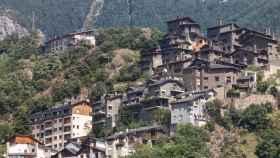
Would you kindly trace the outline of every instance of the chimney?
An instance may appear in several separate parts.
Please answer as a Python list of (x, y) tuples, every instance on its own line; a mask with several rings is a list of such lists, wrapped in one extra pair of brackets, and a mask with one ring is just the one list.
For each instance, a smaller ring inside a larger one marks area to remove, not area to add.
[(218, 20), (218, 25), (221, 26), (224, 24), (223, 21), (222, 17), (221, 19)]
[(255, 43), (253, 50), (255, 52), (257, 52), (257, 45)]
[(271, 35), (271, 29), (270, 28), (266, 28), (266, 35)]
[(275, 32), (272, 32), (272, 39), (275, 40), (276, 38)]

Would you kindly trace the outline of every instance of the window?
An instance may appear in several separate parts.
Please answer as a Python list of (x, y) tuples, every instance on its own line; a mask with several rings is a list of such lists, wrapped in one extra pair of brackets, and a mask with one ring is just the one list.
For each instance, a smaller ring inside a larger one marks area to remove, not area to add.
[(79, 125), (77, 125), (77, 129), (79, 129)]
[(227, 84), (228, 83), (232, 83), (230, 82), (232, 81), (230, 76), (229, 75), (226, 79)]
[(57, 136), (54, 136), (54, 140), (57, 140)]
[(62, 131), (62, 127), (59, 127), (59, 131)]
[(68, 118), (64, 118), (64, 124), (67, 124), (71, 122), (71, 118), (69, 116)]
[(204, 86), (204, 89), (208, 89), (208, 86)]
[(208, 80), (208, 77), (204, 77), (204, 80)]
[(179, 121), (182, 121), (183, 119), (183, 115), (180, 115), (179, 117)]
[(71, 137), (71, 135), (69, 134), (67, 134), (65, 135), (64, 136), (65, 139), (70, 139)]
[(64, 132), (68, 132), (71, 131), (71, 126), (65, 126), (64, 128)]
[(57, 132), (57, 128), (55, 128), (54, 127), (53, 132)]
[(61, 140), (63, 136), (61, 134), (59, 137), (60, 141)]
[(112, 110), (112, 106), (109, 106), (108, 109), (111, 110)]
[(220, 81), (220, 80), (219, 76), (215, 76), (215, 81), (218, 81), (216, 82)]
[(62, 119), (59, 119), (59, 122), (62, 122)]

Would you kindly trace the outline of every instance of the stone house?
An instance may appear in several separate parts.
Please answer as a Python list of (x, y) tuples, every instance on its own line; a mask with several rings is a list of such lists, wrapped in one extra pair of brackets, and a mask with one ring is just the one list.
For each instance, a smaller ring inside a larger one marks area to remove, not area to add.
[(62, 150), (61, 150), (51, 157), (52, 158), (93, 158), (91, 157), (98, 158), (105, 158), (105, 143), (103, 142), (101, 142), (93, 138), (89, 137), (81, 137), (80, 139), (79, 137), (79, 141), (75, 140), (71, 140), (69, 141), (65, 144), (65, 148)]
[(208, 90), (204, 91), (190, 92), (183, 93), (179, 95), (176, 97), (176, 101), (171, 102), (171, 133), (175, 133), (177, 125), (191, 124), (195, 126), (202, 126), (206, 124), (207, 120), (205, 113), (205, 103), (210, 100), (213, 99), (216, 93), (214, 90)]
[(180, 82), (176, 80), (167, 79), (169, 80), (165, 80), (155, 81), (155, 83), (148, 85), (149, 96), (154, 96), (167, 97), (167, 98), (175, 96), (180, 93), (183, 93), (184, 91), (184, 85)]
[(163, 67), (168, 68), (170, 63), (175, 63), (192, 59), (192, 53), (198, 51), (202, 47), (208, 43), (207, 38), (202, 35), (200, 29), (200, 25), (190, 18), (188, 17), (182, 17), (184, 18), (179, 18), (167, 22), (168, 32), (160, 43), (160, 47), (155, 49), (149, 50), (145, 50), (141, 52), (141, 60), (140, 64), (143, 71), (150, 70), (151, 73), (153, 73), (157, 67)]
[(167, 130), (160, 126), (149, 126), (147, 127), (143, 127), (135, 129), (131, 129), (124, 132), (120, 132), (110, 136), (106, 138), (106, 157), (111, 158), (127, 157), (128, 156), (135, 152), (135, 147), (140, 144), (148, 144), (152, 145), (158, 141), (161, 137), (168, 135), (168, 134)]
[(80, 42), (85, 42), (85, 44), (91, 47), (95, 47), (96, 43), (95, 35), (94, 37), (93, 35), (93, 31), (86, 31), (82, 32), (78, 32), (70, 33), (60, 37), (53, 38), (46, 42), (44, 48), (43, 48), (45, 52), (56, 53), (64, 51), (70, 48), (74, 48), (77, 47)]
[(162, 51), (158, 48), (153, 49), (145, 50), (141, 51), (141, 61), (139, 62), (139, 66), (142, 71), (147, 71), (152, 73), (153, 71), (153, 69), (157, 68), (157, 67), (162, 65), (163, 64), (162, 61), (162, 55), (160, 51)]
[[(133, 116), (136, 120), (140, 120), (146, 122), (151, 122), (153, 118), (153, 112), (154, 110), (163, 108), (168, 110), (170, 107), (170, 101), (177, 95), (184, 92), (184, 86), (181, 82), (174, 80), (163, 80), (157, 81), (155, 80), (151, 80), (147, 82), (145, 86), (147, 88), (136, 89), (136, 91), (128, 92), (126, 97), (123, 101), (122, 109), (123, 108), (130, 111), (131, 111)], [(135, 94), (137, 94), (137, 97), (135, 97)]]
[[(207, 36), (210, 40), (215, 41), (219, 41), (224, 44), (221, 46), (222, 50), (228, 53), (230, 53), (244, 51), (240, 54), (245, 53), (246, 55), (246, 51), (250, 50), (255, 52), (254, 56), (261, 57), (264, 50), (265, 51), (267, 52), (266, 58), (264, 59), (269, 60), (270, 58), (274, 58), (278, 56), (278, 42), (275, 37), (274, 34), (267, 30), (266, 31), (265, 33), (260, 32), (246, 28), (242, 28), (235, 24), (226, 24), (224, 25), (219, 25), (214, 27), (208, 28), (207, 32)], [(257, 50), (261, 53), (257, 53), (256, 51)], [(241, 58), (237, 58), (236, 60), (240, 59)]]
[(92, 124), (93, 122), (93, 127), (99, 128), (97, 127), (104, 128), (112, 128), (116, 127), (116, 126), (118, 119), (119, 110), (122, 104), (123, 100), (123, 94), (117, 92), (113, 94), (108, 94), (104, 96), (100, 97), (94, 101), (93, 101), (92, 105), (93, 107), (93, 111), (92, 115), (93, 119)]
[(208, 39), (215, 41), (219, 41), (223, 43), (222, 48), (222, 50), (227, 52), (231, 52), (235, 50), (235, 47), (239, 47), (240, 46), (238, 41), (240, 27), (238, 25), (234, 24), (222, 24), (222, 23), (217, 26), (211, 27), (207, 29), (207, 35)]
[(184, 81), (185, 87), (188, 91), (192, 91), (205, 90), (223, 87), (228, 88), (226, 89), (231, 88), (233, 84), (235, 84), (238, 77), (240, 73), (240, 68), (234, 66), (222, 64), (213, 63), (206, 61), (198, 59), (197, 59), (193, 61), (193, 62), (189, 67), (184, 70)]

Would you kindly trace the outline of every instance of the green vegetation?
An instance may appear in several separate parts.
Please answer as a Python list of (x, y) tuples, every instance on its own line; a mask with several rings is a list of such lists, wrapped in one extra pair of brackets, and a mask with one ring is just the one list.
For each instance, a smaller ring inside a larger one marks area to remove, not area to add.
[[(127, 84), (141, 79), (144, 75), (138, 69), (136, 65), (139, 60), (139, 52), (141, 48), (146, 48), (157, 45), (161, 33), (157, 30), (151, 29), (150, 37), (145, 37), (142, 29), (136, 28), (124, 28), (120, 29), (102, 29), (97, 32), (97, 48), (91, 49), (82, 44), (77, 48), (70, 49), (67, 51), (56, 54), (45, 54), (41, 53), (36, 42), (38, 38), (36, 33), (32, 33), (30, 37), (19, 39), (15, 36), (11, 36), (0, 42), (0, 46), (3, 51), (0, 55), (0, 107), (1, 121), (0, 128), (6, 129), (0, 131), (0, 139), (3, 143), (11, 134), (16, 133), (22, 134), (29, 133), (29, 117), (31, 113), (41, 111), (64, 101), (64, 99), (73, 97), (79, 95), (82, 89), (86, 89), (90, 93), (90, 97), (94, 98), (103, 94), (114, 90), (114, 84), (125, 83)], [(120, 63), (117, 67), (110, 67), (117, 55), (116, 50), (120, 49), (132, 49), (131, 53), (123, 57), (124, 63)], [(111, 77), (110, 76), (115, 68), (119, 68), (120, 72)]]
[(194, 127), (191, 125), (184, 125), (186, 126), (181, 126), (179, 127), (175, 136), (171, 138), (165, 139), (161, 139), (161, 141), (152, 147), (148, 145), (143, 145), (138, 147), (136, 151), (130, 158), (161, 158), (165, 157), (180, 158), (182, 157), (187, 158), (210, 158), (210, 152), (208, 147), (206, 143), (209, 139), (209, 137), (206, 131), (200, 128)]
[(267, 114), (272, 113), (272, 109), (271, 104), (264, 104), (262, 105), (252, 105), (248, 108), (242, 113), (239, 125), (244, 128), (250, 131), (256, 132), (256, 131), (265, 129), (270, 127), (269, 119), (267, 118)]
[(268, 129), (264, 131), (261, 136), (262, 140), (257, 147), (256, 151), (256, 155), (260, 158), (276, 158), (280, 156), (280, 130)]
[(234, 98), (239, 98), (240, 96), (240, 90), (236, 89), (232, 88), (234, 89), (230, 89), (227, 93), (227, 97)]

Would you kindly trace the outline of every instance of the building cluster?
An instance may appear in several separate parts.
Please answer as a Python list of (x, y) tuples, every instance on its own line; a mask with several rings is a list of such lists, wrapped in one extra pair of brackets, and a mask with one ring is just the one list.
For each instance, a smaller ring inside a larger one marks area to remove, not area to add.
[[(15, 136), (8, 141), (7, 155), (12, 158), (16, 155), (33, 155), (30, 157), (55, 158), (65, 157), (96, 158), (113, 158), (126, 157), (135, 151), (135, 146), (139, 144), (155, 144), (161, 137), (175, 135), (178, 125), (191, 124), (195, 126), (203, 126), (209, 121), (205, 109), (207, 103), (216, 99), (224, 100), (227, 96), (227, 92), (233, 88), (247, 91), (256, 87), (256, 73), (246, 70), (251, 65), (266, 70), (270, 70), (270, 61), (278, 57), (278, 42), (272, 32), (268, 29), (263, 33), (241, 27), (235, 24), (224, 24), (220, 22), (218, 26), (208, 28), (206, 37), (202, 32), (199, 24), (187, 16), (167, 22), (168, 32), (157, 48), (142, 51), (140, 65), (141, 70), (152, 73), (152, 78), (139, 85), (131, 86), (124, 92), (116, 92), (98, 97), (90, 101), (80, 98), (42, 112), (36, 113), (31, 116), (31, 123), (32, 131), (31, 136)], [(49, 47), (53, 51), (62, 50), (69, 39), (61, 39), (49, 41)], [(122, 120), (132, 120), (142, 123), (141, 127), (133, 129), (123, 129)], [(93, 137), (92, 131), (98, 131), (106, 129), (104, 137), (101, 141)], [(75, 35), (68, 37), (72, 40)]]
[(56, 37), (51, 39), (46, 42), (43, 48), (44, 50), (44, 52), (53, 53), (57, 53), (62, 52), (70, 48), (76, 48), (82, 43), (90, 47), (95, 47), (96, 43), (96, 40), (94, 34), (93, 36), (93, 31), (84, 31), (82, 32), (78, 32), (70, 33), (60, 37)]

